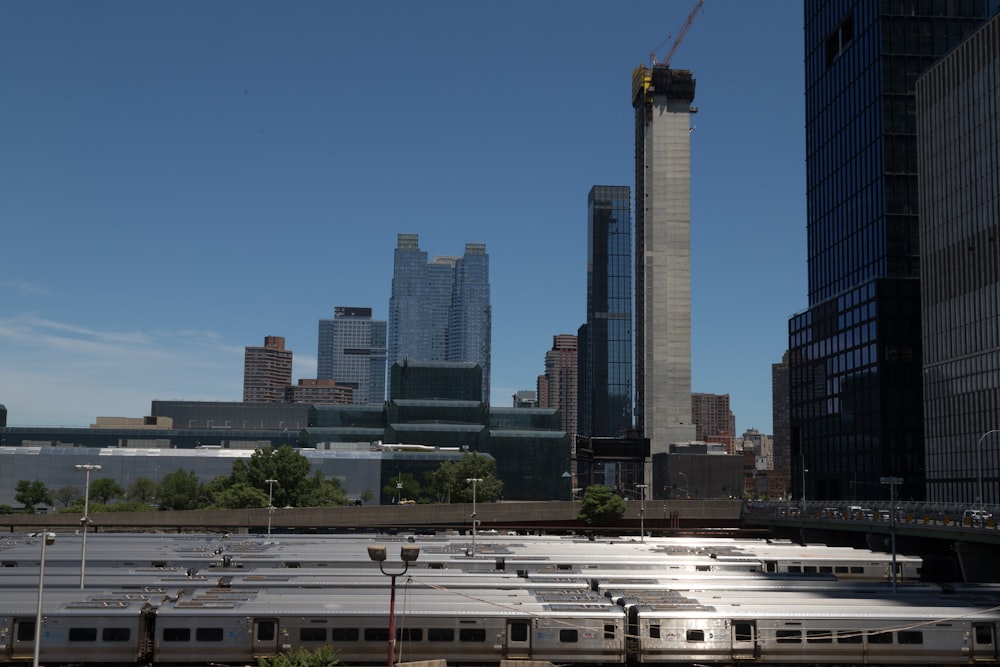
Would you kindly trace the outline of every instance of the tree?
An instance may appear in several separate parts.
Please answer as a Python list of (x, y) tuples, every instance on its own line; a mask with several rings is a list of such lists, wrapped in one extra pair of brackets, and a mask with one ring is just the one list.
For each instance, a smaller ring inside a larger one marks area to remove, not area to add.
[(316, 471), (310, 479), (310, 491), (299, 498), (300, 506), (317, 507), (340, 506), (349, 504), (338, 478), (326, 479), (321, 472)]
[(212, 500), (214, 505), (228, 509), (253, 508), (262, 508), (267, 506), (267, 493), (245, 482), (229, 485), (220, 491), (211, 493)]
[(77, 498), (81, 496), (81, 491), (76, 486), (64, 486), (53, 492), (53, 498), (58, 502), (62, 503), (64, 509), (68, 508), (69, 504)]
[(313, 650), (298, 647), (288, 652), (269, 657), (262, 656), (257, 659), (258, 667), (331, 667), (340, 664), (337, 651), (328, 645), (325, 645)]
[(390, 502), (395, 503), (404, 499), (410, 499), (415, 500), (421, 497), (421, 486), (412, 473), (400, 473), (393, 477), (391, 481), (383, 487), (383, 495), (391, 500)]
[(53, 505), (52, 495), (44, 483), (38, 480), (33, 481), (23, 480), (19, 480), (15, 488), (15, 500), (23, 504), (26, 513), (34, 513), (37, 505), (42, 504)]
[(369, 502), (373, 499), (374, 495), (370, 489), (365, 489), (359, 496), (359, 498), (363, 504), (367, 504)]
[(442, 463), (436, 470), (426, 474), (428, 496), (439, 502), (460, 502), (471, 503), (473, 499), (473, 485), (465, 480), (474, 478), (482, 481), (476, 482), (475, 497), (477, 501), (490, 502), (499, 498), (503, 487), (503, 482), (496, 478), (496, 464), (493, 458), (473, 452), (463, 453), (458, 461)]
[(589, 525), (602, 524), (619, 519), (623, 516), (626, 510), (626, 502), (608, 487), (603, 485), (591, 485), (584, 491), (579, 518)]
[(194, 472), (181, 469), (167, 474), (163, 478), (159, 486), (159, 503), (162, 509), (169, 510), (187, 510), (196, 509), (203, 506), (200, 482)]
[(269, 446), (256, 449), (248, 462), (240, 461), (234, 462), (232, 479), (236, 482), (242, 475), (252, 485), (263, 490), (266, 495), (271, 485), (267, 484), (266, 479), (273, 479), (278, 481), (273, 485), (272, 505), (278, 507), (292, 506), (297, 507), (308, 505), (301, 499), (315, 490), (315, 479), (311, 477), (311, 464), (299, 451), (286, 444), (275, 449)]
[(107, 505), (110, 500), (123, 497), (125, 493), (124, 489), (111, 478), (104, 477), (94, 480), (90, 485), (89, 497), (95, 503), (103, 505)]
[(156, 495), (156, 482), (149, 478), (145, 477), (138, 477), (128, 485), (125, 494), (125, 498), (129, 501), (139, 503), (148, 504), (152, 503)]

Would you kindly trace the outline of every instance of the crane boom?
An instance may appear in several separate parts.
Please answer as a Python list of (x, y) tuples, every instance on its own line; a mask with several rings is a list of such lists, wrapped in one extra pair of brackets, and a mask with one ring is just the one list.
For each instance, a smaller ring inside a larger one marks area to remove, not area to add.
[(703, 0), (697, 0), (695, 7), (692, 10), (682, 28), (679, 32), (670, 49), (662, 62), (658, 63), (656, 59), (655, 50), (650, 53), (651, 62), (654, 67), (658, 65), (668, 68), (672, 58), (690, 27), (697, 13), (703, 4)]

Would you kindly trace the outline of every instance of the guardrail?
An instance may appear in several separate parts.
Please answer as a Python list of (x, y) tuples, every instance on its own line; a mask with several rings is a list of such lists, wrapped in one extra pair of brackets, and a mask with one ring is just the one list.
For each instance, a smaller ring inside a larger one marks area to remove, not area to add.
[(890, 502), (852, 501), (811, 501), (806, 503), (790, 501), (746, 502), (744, 512), (750, 516), (783, 519), (818, 519), (830, 521), (861, 522), (883, 525), (892, 521), (894, 513), (897, 524), (903, 524), (952, 527), (966, 529), (997, 530), (1000, 506), (988, 506), (975, 508), (959, 505), (938, 505), (921, 502), (897, 502), (894, 508)]

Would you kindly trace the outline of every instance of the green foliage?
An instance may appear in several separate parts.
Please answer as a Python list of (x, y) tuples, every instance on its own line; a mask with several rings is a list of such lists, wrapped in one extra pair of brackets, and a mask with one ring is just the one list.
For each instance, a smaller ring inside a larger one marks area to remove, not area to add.
[(266, 492), (245, 482), (241, 482), (229, 486), (217, 492), (211, 494), (214, 505), (228, 509), (251, 508), (260, 508), (267, 507), (268, 498)]
[(312, 477), (309, 485), (310, 490), (299, 498), (299, 506), (318, 507), (341, 506), (347, 505), (348, 501), (339, 480), (335, 478), (327, 479), (317, 470)]
[(34, 513), (37, 505), (41, 504), (54, 505), (52, 495), (44, 483), (38, 480), (33, 481), (21, 480), (17, 482), (15, 489), (15, 500), (23, 504), (27, 513)]
[(152, 503), (156, 495), (157, 486), (156, 482), (149, 478), (145, 477), (138, 477), (129, 484), (124, 495), (125, 499), (132, 502), (148, 504)]
[[(268, 446), (255, 450), (249, 460), (234, 460), (230, 475), (215, 478), (204, 487), (204, 494), (214, 506), (231, 509), (267, 507), (269, 498), (273, 507), (306, 507), (347, 505), (347, 499), (337, 479), (327, 479), (318, 471), (313, 473), (309, 461), (296, 449), (286, 444), (276, 449)], [(268, 479), (276, 481), (272, 484), (267, 483)]]
[(113, 499), (125, 496), (125, 490), (111, 478), (105, 477), (93, 480), (90, 484), (89, 493), (90, 500), (95, 503), (106, 505)]
[(259, 667), (330, 667), (340, 664), (337, 651), (326, 645), (312, 650), (301, 648), (297, 648), (287, 653), (283, 653), (272, 657), (258, 657), (257, 662)]
[(406, 499), (415, 500), (421, 497), (421, 486), (411, 473), (402, 473), (393, 477), (391, 482), (383, 487), (383, 496), (389, 499), (391, 503), (395, 503), (401, 500)]
[(374, 495), (372, 491), (367, 489), (360, 494), (359, 498), (363, 504), (367, 504), (369, 502), (373, 499)]
[(591, 485), (584, 491), (579, 518), (589, 525), (608, 523), (621, 518), (626, 510), (626, 502), (608, 487), (603, 485)]
[(165, 475), (160, 483), (158, 497), (161, 508), (165, 510), (186, 510), (197, 509), (202, 506), (201, 486), (197, 476), (194, 472), (181, 469)]
[(454, 462), (446, 461), (435, 470), (425, 475), (427, 483), (425, 493), (435, 502), (460, 502), (471, 503), (473, 499), (473, 485), (465, 480), (475, 478), (482, 480), (475, 485), (475, 498), (477, 502), (490, 502), (500, 498), (503, 486), (502, 481), (496, 478), (496, 465), (494, 459), (480, 454), (467, 452), (463, 454), (459, 460)]
[(63, 486), (52, 493), (54, 500), (62, 504), (64, 509), (68, 508), (73, 501), (82, 496), (80, 489), (74, 486)]

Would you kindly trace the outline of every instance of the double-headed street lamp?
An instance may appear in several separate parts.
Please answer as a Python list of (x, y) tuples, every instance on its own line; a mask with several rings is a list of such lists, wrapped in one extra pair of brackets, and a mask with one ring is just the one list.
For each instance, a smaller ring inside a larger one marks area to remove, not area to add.
[(980, 504), (980, 509), (983, 509), (985, 505), (985, 498), (983, 492), (982, 465), (982, 446), (985, 439), (992, 434), (1000, 434), (1000, 429), (993, 429), (982, 434), (979, 439), (977, 445), (977, 486), (978, 500)]
[(473, 508), (471, 517), (472, 519), (472, 546), (471, 555), (475, 558), (476, 544), (477, 520), (476, 503), (476, 495), (477, 483), (482, 482), (483, 478), (468, 478), (464, 481), (473, 485)]
[(37, 607), (35, 623), (34, 640), (33, 667), (39, 667), (41, 631), (43, 600), (45, 557), (46, 546), (53, 544), (55, 540), (55, 534), (50, 532), (43, 532), (41, 535), (41, 557), (39, 569), (39, 577), (37, 599)]
[(273, 500), (273, 485), (279, 482), (275, 479), (266, 479), (265, 481), (269, 486), (268, 509), (267, 537), (270, 541), (271, 533), (272, 516), (274, 511)]
[(387, 651), (388, 656), (387, 667), (393, 667), (394, 663), (395, 631), (395, 605), (396, 577), (406, 573), (410, 563), (416, 561), (419, 555), (419, 546), (413, 545), (402, 545), (400, 555), (404, 566), (401, 572), (387, 572), (384, 567), (387, 556), (386, 546), (372, 545), (367, 548), (370, 559), (378, 563), (383, 574), (391, 577), (391, 588), (389, 614), (388, 644)]
[(644, 543), (644, 513), (645, 507), (644, 505), (646, 484), (636, 484), (635, 487), (639, 490), (641, 503), (640, 508), (640, 541)]
[(86, 476), (85, 485), (85, 497), (84, 514), (81, 520), (83, 530), (80, 576), (80, 590), (84, 589), (85, 583), (86, 549), (88, 531), (88, 527), (91, 520), (89, 516), (89, 493), (90, 473), (93, 471), (100, 471), (103, 466), (96, 464), (79, 464), (74, 466), (76, 470), (85, 472)]

